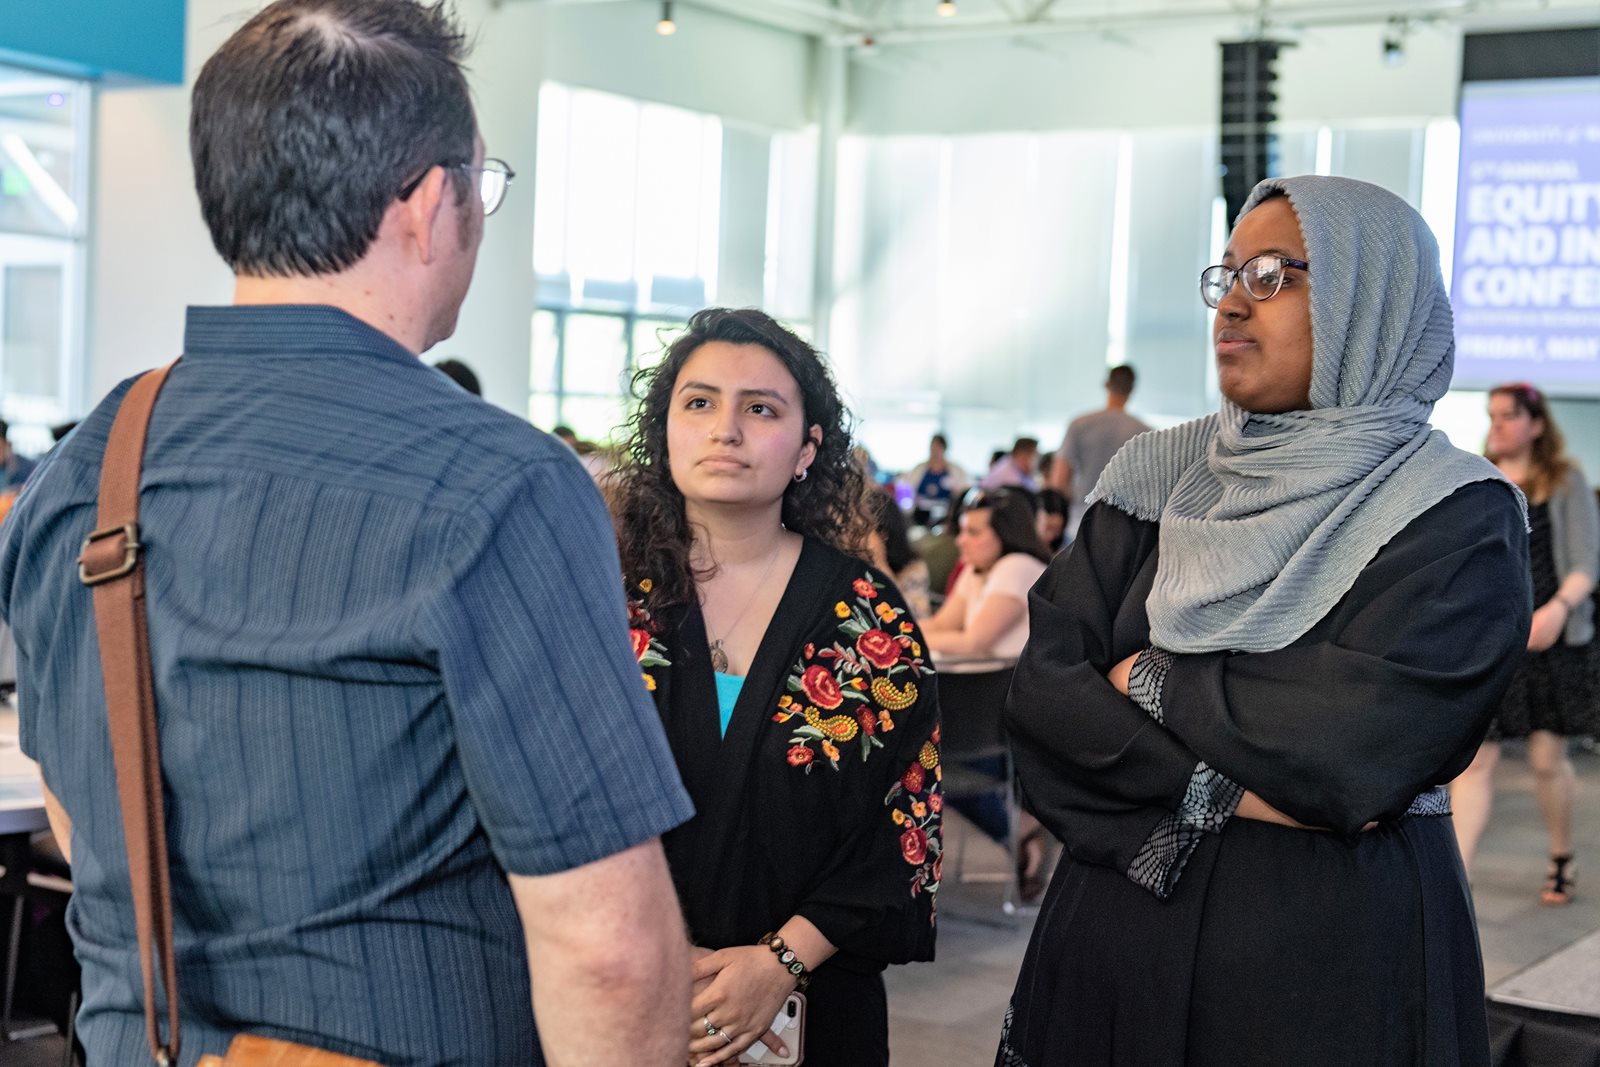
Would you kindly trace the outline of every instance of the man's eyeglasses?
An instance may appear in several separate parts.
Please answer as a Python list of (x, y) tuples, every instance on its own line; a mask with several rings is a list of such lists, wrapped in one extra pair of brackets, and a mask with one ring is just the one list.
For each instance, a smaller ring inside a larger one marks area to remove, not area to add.
[[(507, 189), (516, 176), (514, 170), (502, 160), (491, 158), (476, 166), (470, 163), (446, 163), (436, 164), (447, 170), (460, 170), (479, 174), (479, 192), (485, 216), (492, 215), (503, 202)], [(404, 201), (410, 198), (433, 167), (430, 166), (400, 189), (397, 199)]]
[(1236, 282), (1242, 282), (1246, 293), (1255, 300), (1264, 301), (1276, 295), (1283, 285), (1286, 267), (1309, 272), (1309, 266), (1306, 262), (1270, 253), (1265, 253), (1251, 258), (1236, 269), (1219, 264), (1208, 267), (1200, 275), (1200, 291), (1205, 304), (1215, 310), (1233, 289)]

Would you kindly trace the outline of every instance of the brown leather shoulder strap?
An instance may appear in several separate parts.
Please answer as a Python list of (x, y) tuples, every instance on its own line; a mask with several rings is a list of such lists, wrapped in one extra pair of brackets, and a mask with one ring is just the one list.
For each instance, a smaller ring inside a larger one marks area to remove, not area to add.
[[(96, 530), (86, 540), (79, 558), (80, 579), (93, 589), (94, 607), (119, 797), (128, 854), (144, 990), (144, 1007), (151, 1054), (157, 1064), (176, 1064), (179, 1046), (179, 1010), (173, 942), (171, 885), (168, 861), (154, 687), (149, 647), (144, 574), (138, 524), (140, 480), (148, 426), (158, 395), (175, 362), (141, 376), (127, 393), (112, 425), (102, 465)], [(156, 1006), (155, 972), (158, 964), (167, 1003), (167, 1039), (162, 1042)]]

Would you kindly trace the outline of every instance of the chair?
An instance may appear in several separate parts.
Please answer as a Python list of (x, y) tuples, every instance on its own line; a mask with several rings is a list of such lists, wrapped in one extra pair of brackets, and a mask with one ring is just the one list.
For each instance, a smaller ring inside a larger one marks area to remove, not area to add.
[[(63, 906), (71, 896), (70, 870), (52, 835), (46, 831), (31, 836), (13, 835), (0, 842), (0, 896), (12, 896), (12, 901), (0, 1004), (0, 1044), (54, 1033), (58, 1028), (52, 1023), (23, 1030), (12, 1029), (16, 982), (20, 966), (23, 929), (28, 904), (37, 900)], [(64, 1066), (69, 1067), (74, 1063), (74, 1027), (78, 995), (75, 989), (70, 998), (66, 1014)]]
[[(938, 675), (941, 715), (941, 766), (945, 769), (941, 788), (947, 800), (993, 795), (1002, 798), (1008, 816), (1007, 869), (1003, 874), (993, 872), (965, 875), (964, 868), (966, 844), (964, 834), (957, 846), (953, 876), (955, 882), (1004, 882), (1001, 910), (1006, 917), (1014, 917), (1021, 909), (1017, 872), (1018, 850), (1017, 828), (1018, 818), (1013, 763), (1003, 725), (1003, 710), (1013, 671), (1010, 666), (964, 674), (947, 668)], [(992, 772), (974, 765), (990, 761), (997, 769)]]

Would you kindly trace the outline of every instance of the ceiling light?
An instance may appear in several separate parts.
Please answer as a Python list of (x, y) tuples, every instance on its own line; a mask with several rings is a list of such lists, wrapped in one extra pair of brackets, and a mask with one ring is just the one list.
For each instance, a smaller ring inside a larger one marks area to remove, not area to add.
[(1384, 34), (1382, 46), (1382, 58), (1387, 65), (1397, 66), (1403, 63), (1406, 57), (1405, 39), (1410, 27), (1405, 19), (1396, 17), (1389, 20)]
[(941, 0), (937, 8), (938, 15), (942, 17), (953, 17), (957, 12), (957, 7), (954, 0)]
[(673, 0), (663, 0), (661, 11), (661, 17), (656, 28), (658, 34), (662, 36), (672, 36), (677, 29), (673, 16)]

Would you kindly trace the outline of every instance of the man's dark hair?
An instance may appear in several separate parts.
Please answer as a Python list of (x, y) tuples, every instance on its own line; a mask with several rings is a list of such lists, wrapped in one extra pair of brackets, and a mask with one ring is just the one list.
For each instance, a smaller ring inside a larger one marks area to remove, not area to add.
[(1125, 397), (1130, 395), (1134, 388), (1136, 380), (1136, 373), (1131, 365), (1120, 365), (1112, 368), (1108, 373), (1105, 386), (1110, 392)]
[(246, 275), (288, 277), (332, 273), (349, 268), (367, 253), (386, 211), (405, 185), (435, 165), (448, 165), (458, 203), (476, 205), (472, 176), (463, 167), (474, 160), (476, 124), (462, 63), (467, 47), (448, 7), (409, 0), (276, 0), (247, 22), (207, 61), (195, 85), (189, 137), (197, 192), (216, 250), (235, 272)]
[(9, 436), (9, 425), (7, 421), (0, 417), (0, 440), (6, 440)]
[(948, 441), (943, 433), (939, 432), (932, 435), (930, 440), (930, 444), (935, 443), (944, 448), (948, 449)]
[(478, 378), (473, 370), (464, 362), (454, 359), (446, 359), (434, 364), (435, 368), (453, 381), (463, 389), (476, 396), (482, 396), (481, 386)]
[(1039, 442), (1036, 438), (1030, 437), (1020, 437), (1016, 439), (1011, 452), (1012, 455), (1029, 452), (1037, 452), (1039, 448)]

